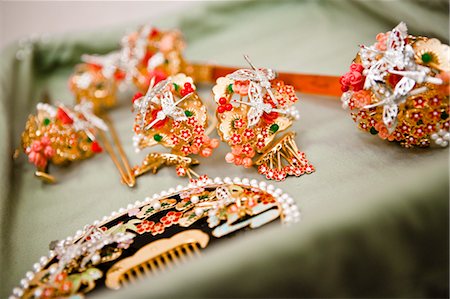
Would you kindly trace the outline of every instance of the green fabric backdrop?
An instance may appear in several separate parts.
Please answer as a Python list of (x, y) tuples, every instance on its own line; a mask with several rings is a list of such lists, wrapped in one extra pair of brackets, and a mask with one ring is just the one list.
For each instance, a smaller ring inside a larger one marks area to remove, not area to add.
[[(339, 99), (301, 95), (299, 106), (302, 117), (293, 128), (298, 133), (297, 142), (317, 169), (316, 173), (274, 184), (292, 194), (302, 211), (303, 221), (290, 229), (272, 227), (234, 238), (219, 248), (204, 251), (203, 257), (166, 274), (141, 282), (139, 286), (115, 293), (105, 293), (104, 297), (133, 298), (246, 297), (448, 297), (448, 202), (449, 190), (448, 149), (425, 149), (407, 150), (357, 130), (347, 112), (342, 110)], [(37, 42), (31, 54), (21, 61), (14, 59), (19, 46), (15, 43), (1, 52), (0, 133), (1, 291), (0, 296), (5, 298), (38, 258), (47, 253), (49, 241), (71, 235), (86, 224), (144, 197), (187, 181), (175, 176), (174, 169), (163, 169), (155, 176), (148, 175), (139, 179), (137, 187), (131, 190), (120, 184), (116, 170), (106, 153), (64, 169), (51, 168), (61, 183), (47, 186), (33, 177), (33, 168), (23, 156), (16, 162), (11, 159), (28, 114), (32, 112), (43, 90), (48, 89), (53, 100), (72, 104), (73, 100), (67, 88), (67, 78), (82, 53), (104, 53), (115, 48), (126, 30), (149, 20), (136, 20), (136, 23), (99, 32), (75, 33), (53, 37), (47, 42)], [(181, 15), (164, 16), (150, 23), (166, 28), (179, 27), (188, 41), (187, 58), (193, 61), (206, 61), (232, 65), (244, 65), (242, 54), (249, 54), (255, 64), (280, 70), (338, 75), (345, 72), (361, 43), (371, 44), (378, 32), (388, 31), (403, 19), (409, 26), (410, 33), (434, 36), (448, 43), (448, 3), (443, 1), (270, 1), (206, 3)], [(214, 176), (244, 176), (261, 179), (255, 170), (236, 168), (223, 162), (227, 148), (223, 143), (213, 157), (203, 162), (196, 170)], [(111, 114), (131, 161), (137, 164), (143, 156), (134, 154), (131, 139), (132, 120), (128, 97)], [(211, 103), (210, 85), (201, 89), (202, 98)]]

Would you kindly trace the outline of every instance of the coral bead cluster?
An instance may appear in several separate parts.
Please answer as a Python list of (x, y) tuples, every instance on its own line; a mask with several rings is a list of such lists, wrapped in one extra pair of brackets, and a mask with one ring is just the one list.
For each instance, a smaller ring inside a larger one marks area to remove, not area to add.
[(450, 50), (448, 46), (435, 39), (407, 36), (406, 25), (401, 23), (391, 31), (378, 34), (376, 38), (377, 42), (370, 47), (362, 46), (358, 54), (347, 73), (340, 78), (343, 94), (341, 99), (344, 107), (349, 109), (353, 120), (357, 123), (359, 128), (383, 139), (400, 143), (403, 147), (426, 147), (433, 143), (444, 148), (449, 142), (449, 94)]

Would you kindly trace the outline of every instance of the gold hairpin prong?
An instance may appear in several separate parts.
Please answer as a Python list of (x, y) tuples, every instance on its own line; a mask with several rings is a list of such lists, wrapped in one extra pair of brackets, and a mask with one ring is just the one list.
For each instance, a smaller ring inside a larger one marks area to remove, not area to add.
[(122, 165), (120, 163), (117, 157), (113, 147), (103, 132), (101, 133), (101, 137), (107, 151), (113, 161), (121, 176), (123, 182), (129, 186), (129, 187), (133, 187), (135, 184), (135, 177), (129, 163), (126, 155), (123, 148), (120, 140), (113, 124), (109, 117), (106, 113), (102, 113), (101, 117), (107, 125), (112, 137), (113, 142), (117, 148)]

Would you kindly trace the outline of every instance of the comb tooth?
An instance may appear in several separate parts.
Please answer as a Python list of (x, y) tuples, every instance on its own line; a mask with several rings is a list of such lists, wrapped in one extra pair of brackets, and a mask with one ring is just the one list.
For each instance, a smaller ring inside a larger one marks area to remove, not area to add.
[(169, 256), (175, 265), (179, 265), (179, 260), (177, 256), (175, 251), (173, 249), (169, 251)]
[(142, 265), (139, 265), (137, 266), (133, 269), (136, 274), (135, 276), (138, 280), (139, 279), (141, 278), (143, 273), (142, 274), (143, 270), (142, 272), (141, 268), (144, 269), (140, 266)]
[(175, 249), (178, 254), (179, 258), (182, 262), (185, 262), (186, 260), (185, 255), (183, 251), (181, 246), (177, 246)]
[(158, 267), (157, 269), (157, 265), (154, 264), (154, 260), (150, 260), (146, 263), (149, 265), (150, 265), (151, 271), (149, 272), (153, 273), (157, 273)]
[(190, 243), (190, 244), (192, 247), (196, 255), (199, 256), (200, 254), (200, 252), (197, 246), (197, 243)]
[(147, 275), (151, 274), (151, 270), (147, 267), (149, 266), (148, 263), (148, 262), (146, 263), (142, 263), (141, 266), (143, 270), (145, 275)]
[(127, 279), (127, 275), (128, 276), (125, 272), (122, 276), (122, 284), (125, 288), (129, 283)]
[(164, 263), (167, 267), (167, 268), (172, 269), (172, 262), (170, 258), (167, 253), (163, 253), (162, 255), (162, 259)]
[(165, 266), (163, 260), (162, 262), (161, 256), (159, 256), (155, 258), (156, 264), (157, 262), (158, 269), (162, 270), (161, 271), (165, 270)]
[(184, 244), (183, 247), (183, 248), (187, 255), (191, 258), (193, 258), (193, 254), (188, 244)]
[(136, 280), (133, 274), (133, 269), (131, 269), (131, 270), (127, 272), (128, 276), (128, 279), (131, 284), (132, 284), (136, 282)]

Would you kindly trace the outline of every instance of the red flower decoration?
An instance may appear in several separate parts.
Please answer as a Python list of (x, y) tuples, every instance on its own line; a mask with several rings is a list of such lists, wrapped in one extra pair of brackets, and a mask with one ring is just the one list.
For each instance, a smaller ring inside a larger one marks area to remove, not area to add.
[(169, 211), (165, 216), (164, 216), (160, 219), (161, 223), (166, 227), (168, 227), (174, 224), (178, 223), (179, 220), (182, 214), (182, 212)]
[(236, 145), (241, 143), (242, 141), (241, 136), (240, 134), (234, 133), (231, 137), (230, 139), (233, 145)]
[(189, 131), (191, 130), (187, 130), (187, 129), (185, 130), (181, 130), (180, 134), (180, 138), (186, 141), (190, 139), (192, 136), (191, 132)]
[(34, 140), (30, 147), (26, 148), (26, 153), (28, 156), (30, 162), (36, 165), (37, 167), (42, 169), (46, 167), (48, 160), (52, 158), (56, 151), (52, 148), (50, 139), (46, 136), (44, 136), (39, 140)]
[(162, 234), (164, 232), (165, 228), (163, 224), (159, 222), (157, 223), (152, 227), (151, 231), (152, 235)]
[(253, 130), (254, 129), (249, 129), (249, 128), (245, 130), (243, 134), (245, 138), (250, 139), (254, 138), (256, 136)]
[(137, 233), (142, 234), (146, 232), (150, 232), (155, 224), (153, 221), (143, 220), (141, 223), (136, 225), (137, 231)]

